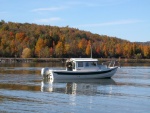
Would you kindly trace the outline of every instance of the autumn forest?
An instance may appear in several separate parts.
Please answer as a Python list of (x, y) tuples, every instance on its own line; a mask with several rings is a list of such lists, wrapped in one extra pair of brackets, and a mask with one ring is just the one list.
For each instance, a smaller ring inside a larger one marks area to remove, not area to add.
[(141, 43), (132, 42), (114, 37), (112, 37), (105, 35), (92, 34), (91, 32), (86, 31), (82, 31), (78, 29), (74, 28), (69, 28), (68, 26), (64, 27), (60, 27), (47, 25), (41, 25), (25, 23), (23, 25), (22, 23), (6, 22), (2, 19), (0, 22), (0, 57), (8, 57), (29, 58), (51, 58), (49, 57), (56, 58), (78, 57), (90, 57), (91, 53), (91, 46), (92, 48), (93, 57), (98, 58), (150, 58), (150, 45)]

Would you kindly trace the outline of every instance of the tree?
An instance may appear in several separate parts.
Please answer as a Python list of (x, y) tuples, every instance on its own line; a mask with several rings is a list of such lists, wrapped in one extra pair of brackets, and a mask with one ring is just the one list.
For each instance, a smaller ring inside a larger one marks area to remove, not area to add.
[(53, 55), (53, 48), (51, 46), (49, 51), (50, 53), (51, 58)]
[(91, 43), (92, 42), (88, 41), (88, 45), (87, 45), (85, 53), (87, 53), (85, 54), (89, 56), (91, 52)]
[(65, 40), (65, 36), (61, 36), (60, 39), (60, 40), (62, 43), (61, 47), (62, 45), (62, 57), (66, 54), (66, 50), (65, 45), (66, 41)]
[(97, 46), (96, 48), (96, 52), (99, 56), (100, 52), (100, 46)]
[[(78, 43), (77, 40), (73, 40), (73, 41), (69, 43), (67, 48), (68, 48), (68, 51), (67, 52), (69, 54), (69, 57), (71, 56), (71, 57), (81, 57), (82, 55), (81, 53), (79, 53)], [(69, 48), (68, 48), (69, 47)]]
[(81, 55), (85, 55), (86, 54), (85, 50), (86, 51), (87, 44), (87, 40), (83, 38), (84, 39), (79, 40), (78, 46), (79, 50), (78, 54), (79, 53)]
[(16, 33), (16, 40), (20, 42), (25, 38), (25, 33)]
[(132, 58), (136, 55), (140, 56), (142, 58), (150, 58), (150, 42), (146, 43), (138, 43), (134, 42), (134, 43), (114, 37), (112, 37), (105, 35), (92, 34), (92, 33), (86, 31), (82, 31), (78, 29), (73, 28), (69, 28), (69, 26), (64, 27), (60, 27), (44, 25), (40, 25), (25, 23), (25, 24), (9, 22), (8, 23), (2, 20), (0, 22), (0, 57), (12, 57), (16, 56), (18, 57), (22, 57), (22, 52), (23, 52), (25, 48), (30, 48), (31, 50), (32, 57), (50, 57), (48, 56), (55, 57), (84, 57), (89, 56), (90, 52), (89, 39), (92, 43), (93, 57), (115, 57)]
[(105, 44), (103, 47), (103, 52), (105, 57), (108, 57), (108, 50)]
[(122, 56), (122, 48), (121, 44), (116, 44), (116, 51), (115, 49), (116, 55), (117, 57)]
[(35, 54), (40, 58), (41, 57), (43, 52), (42, 51), (44, 47), (44, 42), (42, 38), (39, 38), (36, 44), (35, 49)]
[(145, 58), (149, 58), (150, 56), (150, 47), (148, 46), (144, 46), (143, 49), (144, 56)]
[(27, 48), (23, 49), (23, 51), (21, 57), (24, 58), (30, 58), (31, 56), (31, 49), (30, 48)]
[(62, 55), (62, 50), (63, 52), (62, 47), (62, 42), (59, 41), (55, 48), (55, 52), (56, 56), (61, 57)]
[(50, 57), (50, 52), (48, 47), (47, 45), (44, 49), (43, 47), (41, 54), (42, 52), (41, 57), (46, 58)]

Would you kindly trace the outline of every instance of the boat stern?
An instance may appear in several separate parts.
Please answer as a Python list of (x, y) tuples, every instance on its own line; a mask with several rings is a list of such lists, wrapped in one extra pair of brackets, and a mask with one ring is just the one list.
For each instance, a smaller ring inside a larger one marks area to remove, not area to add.
[(53, 71), (48, 68), (42, 68), (41, 71), (41, 75), (45, 80), (45, 78), (48, 79), (53, 79)]

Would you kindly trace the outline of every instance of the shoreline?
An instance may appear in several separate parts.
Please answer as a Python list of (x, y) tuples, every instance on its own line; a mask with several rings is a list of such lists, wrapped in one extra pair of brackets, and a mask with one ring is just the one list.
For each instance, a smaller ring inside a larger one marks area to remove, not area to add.
[[(0, 63), (3, 62), (1, 63), (13, 62), (11, 63), (16, 62), (65, 62), (67, 58), (0, 58)], [(97, 58), (99, 61), (104, 62), (105, 62), (113, 60), (119, 61), (121, 63), (150, 63), (150, 59), (134, 59), (120, 58)]]

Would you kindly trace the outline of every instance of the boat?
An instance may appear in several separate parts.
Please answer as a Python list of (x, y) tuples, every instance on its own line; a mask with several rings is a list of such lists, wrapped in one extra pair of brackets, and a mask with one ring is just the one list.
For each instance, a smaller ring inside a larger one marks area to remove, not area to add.
[(109, 65), (103, 64), (98, 65), (98, 59), (92, 58), (70, 58), (66, 60), (66, 69), (62, 70), (63, 69), (56, 70), (46, 67), (41, 69), (41, 74), (43, 78), (46, 78), (54, 80), (65, 79), (96, 79), (107, 78), (111, 78), (116, 72), (119, 66), (114, 65), (116, 64), (115, 61), (109, 63)]

